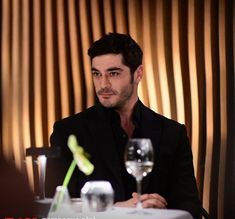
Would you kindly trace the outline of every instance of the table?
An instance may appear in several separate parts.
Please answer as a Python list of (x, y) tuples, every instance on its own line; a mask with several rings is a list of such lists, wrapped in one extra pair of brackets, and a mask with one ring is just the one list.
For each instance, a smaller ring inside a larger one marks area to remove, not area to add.
[(51, 213), (48, 215), (45, 211), (49, 211), (50, 204), (50, 200), (46, 199), (46, 200), (39, 202), (39, 203), (43, 204), (48, 207), (44, 208), (44, 214), (45, 215), (41, 215), (42, 218), (59, 219), (67, 219), (65, 218), (72, 219), (193, 219), (191, 215), (186, 211), (180, 210), (158, 209), (143, 209), (144, 213), (143, 214), (135, 213), (136, 209), (134, 208), (128, 208), (114, 207), (111, 209), (107, 211), (101, 212), (82, 212), (82, 204), (81, 200), (73, 200), (71, 205), (67, 205), (62, 207), (59, 211)]
[(136, 209), (130, 208), (116, 208), (116, 207), (112, 209), (113, 210), (103, 212), (85, 213), (81, 213), (77, 214), (78, 219), (79, 218), (92, 219), (192, 219), (192, 217), (188, 212), (180, 210), (176, 210), (158, 209), (145, 209), (141, 210), (145, 213), (132, 213), (136, 211)]

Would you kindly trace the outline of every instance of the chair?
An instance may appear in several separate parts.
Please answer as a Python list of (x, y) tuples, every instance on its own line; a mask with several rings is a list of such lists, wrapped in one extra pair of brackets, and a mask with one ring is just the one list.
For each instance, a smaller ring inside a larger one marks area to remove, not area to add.
[(46, 166), (47, 158), (50, 157), (58, 156), (59, 151), (53, 149), (53, 150), (49, 147), (47, 146), (43, 146), (45, 147), (31, 147), (26, 149), (26, 156), (31, 156), (33, 159), (34, 163), (38, 164), (37, 165), (37, 170), (35, 175), (34, 173), (34, 179), (36, 191), (35, 190), (35, 195), (39, 197), (39, 199), (45, 199), (45, 182), (46, 170)]

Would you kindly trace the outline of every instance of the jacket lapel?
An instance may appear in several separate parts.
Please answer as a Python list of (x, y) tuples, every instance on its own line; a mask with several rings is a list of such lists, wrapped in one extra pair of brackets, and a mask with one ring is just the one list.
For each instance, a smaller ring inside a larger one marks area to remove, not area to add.
[[(151, 139), (154, 151), (154, 158), (155, 158), (154, 162), (154, 166), (157, 165), (156, 155), (157, 155), (160, 142), (161, 134), (162, 133), (161, 122), (157, 120), (156, 113), (155, 115), (152, 111), (150, 114), (149, 108), (148, 110), (145, 106), (143, 106), (142, 115), (142, 119), (144, 122), (145, 123), (141, 123), (142, 129), (142, 137)], [(143, 186), (143, 192), (147, 191), (148, 186), (151, 178), (151, 173), (144, 178), (143, 179), (143, 183), (142, 188)]]

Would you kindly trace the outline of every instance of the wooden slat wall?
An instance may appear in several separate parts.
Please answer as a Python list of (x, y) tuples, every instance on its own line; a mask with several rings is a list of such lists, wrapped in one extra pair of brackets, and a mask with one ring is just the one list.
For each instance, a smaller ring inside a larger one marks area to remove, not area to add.
[[(25, 166), (25, 148), (32, 147), (48, 146), (54, 121), (80, 111), (94, 104), (95, 97), (90, 70), (90, 61), (87, 55), (87, 50), (93, 41), (97, 39), (105, 33), (112, 32), (128, 33), (142, 46), (144, 53), (144, 66), (145, 74), (139, 88), (139, 96), (144, 103), (157, 112), (182, 123), (186, 124), (191, 142), (194, 158), (194, 165), (203, 206), (208, 210), (213, 218), (224, 218), (226, 205), (231, 194), (227, 194), (226, 182), (235, 181), (231, 179), (234, 175), (229, 164), (233, 164), (234, 154), (234, 97), (235, 60), (234, 56), (235, 40), (234, 29), (235, 15), (235, 2), (228, 0), (154, 0), (11, 0), (1, 0), (0, 9), (0, 47), (1, 51), (0, 60), (1, 117), (0, 121), (1, 141), (1, 152), (9, 159), (14, 159), (16, 166), (24, 172)], [(31, 183), (33, 186), (33, 174), (32, 161), (27, 157), (26, 168)]]

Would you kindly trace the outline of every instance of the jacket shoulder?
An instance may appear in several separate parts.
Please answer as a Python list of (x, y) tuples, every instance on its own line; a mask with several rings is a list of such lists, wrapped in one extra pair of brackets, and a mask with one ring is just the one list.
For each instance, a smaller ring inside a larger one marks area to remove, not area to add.
[(143, 114), (144, 118), (150, 120), (150, 121), (154, 121), (154, 123), (159, 124), (164, 127), (167, 128), (177, 129), (181, 127), (181, 129), (184, 125), (172, 119), (166, 117), (156, 112), (145, 106), (144, 106), (143, 110)]
[(78, 121), (82, 122), (84, 120), (95, 118), (96, 118), (97, 112), (97, 107), (95, 106), (93, 106), (85, 110), (80, 112), (73, 115), (71, 115), (55, 122), (55, 125), (57, 125), (64, 124), (62, 125), (77, 123)]

